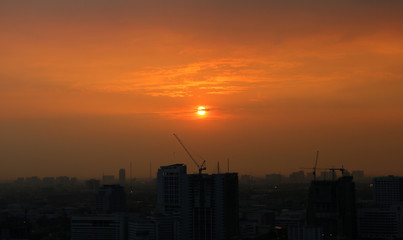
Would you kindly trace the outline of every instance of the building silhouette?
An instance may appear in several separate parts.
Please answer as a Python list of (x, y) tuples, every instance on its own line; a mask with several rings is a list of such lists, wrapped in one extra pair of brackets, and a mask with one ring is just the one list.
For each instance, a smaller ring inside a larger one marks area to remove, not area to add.
[(158, 191), (157, 210), (165, 214), (171, 214), (178, 217), (178, 230), (177, 239), (188, 240), (214, 240), (229, 239), (238, 234), (239, 229), (238, 198), (238, 177), (237, 173), (212, 174), (186, 174), (186, 165), (180, 164), (162, 166), (158, 171)]
[(267, 184), (272, 185), (277, 185), (282, 183), (283, 181), (283, 175), (279, 174), (277, 174), (271, 173), (273, 174), (268, 174), (265, 176), (266, 182)]
[(102, 180), (102, 184), (107, 185), (109, 185), (116, 184), (115, 177), (114, 175), (103, 175)]
[(76, 216), (71, 217), (71, 239), (74, 240), (122, 240), (126, 239), (125, 219), (123, 215), (106, 215), (98, 215)]
[(373, 179), (373, 198), (376, 204), (381, 205), (388, 206), (392, 204), (399, 204), (403, 203), (403, 177), (388, 176), (386, 177), (378, 177)]
[(289, 175), (289, 179), (290, 183), (298, 183), (300, 184), (305, 182), (305, 172), (303, 171), (296, 171), (298, 172), (294, 172)]
[(99, 190), (97, 195), (96, 198), (96, 211), (98, 214), (121, 213), (125, 212), (126, 210), (126, 194), (122, 186), (118, 185), (103, 185)]
[(403, 239), (403, 177), (388, 176), (386, 177), (378, 177), (373, 179), (373, 202), (359, 208), (357, 212), (358, 224), (358, 231), (359, 237), (367, 239)]
[(96, 192), (99, 188), (100, 184), (100, 180), (94, 179), (90, 179), (85, 181), (85, 184), (88, 190), (92, 192)]
[(307, 225), (322, 228), (324, 239), (354, 239), (356, 236), (356, 217), (355, 186), (351, 176), (344, 176), (336, 180), (316, 180), (312, 181), (309, 190), (307, 212)]
[(167, 214), (155, 214), (145, 217), (137, 217), (129, 219), (128, 224), (128, 240), (145, 240), (143, 239), (152, 240), (174, 240), (178, 239), (177, 235), (178, 231), (178, 225), (177, 217)]
[[(127, 239), (127, 220), (125, 216), (126, 206), (126, 195), (122, 186), (114, 184), (116, 185), (103, 185), (97, 192), (95, 204), (95, 214), (88, 214), (80, 216), (72, 216), (71, 221), (71, 240), (77, 240), (91, 239), (96, 240), (122, 240)], [(91, 185), (96, 181), (90, 181)]]
[(70, 180), (71, 179), (67, 176), (58, 176), (60, 177), (56, 177), (56, 182), (59, 184), (63, 185), (67, 185), (71, 183)]
[(181, 211), (181, 207), (183, 203), (183, 197), (185, 193), (185, 189), (187, 178), (187, 170), (186, 165), (182, 164), (175, 164), (168, 166), (161, 166), (157, 174), (157, 178), (158, 186), (157, 184), (158, 192), (157, 205), (156, 207), (158, 212), (165, 214), (167, 213), (170, 214), (176, 213), (177, 214)]
[(360, 238), (367, 239), (403, 239), (403, 204), (399, 205), (392, 205), (388, 207), (372, 206), (368, 206), (359, 208), (357, 212), (358, 224), (358, 234)]
[(363, 170), (353, 170), (351, 174), (356, 182), (360, 182), (364, 180), (365, 176), (365, 175)]

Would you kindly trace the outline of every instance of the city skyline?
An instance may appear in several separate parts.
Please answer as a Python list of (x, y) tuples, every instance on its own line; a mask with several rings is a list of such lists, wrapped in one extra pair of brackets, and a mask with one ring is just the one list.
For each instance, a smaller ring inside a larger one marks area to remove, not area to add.
[(207, 172), (213, 173), (219, 160), (223, 169), (229, 157), (231, 171), (260, 176), (270, 173), (288, 174), (314, 165), (316, 150), (321, 151), (318, 167), (344, 167), (349, 170), (363, 169), (367, 175), (402, 175), (403, 141), (403, 70), (401, 66), (403, 62), (403, 3), (399, 1), (340, 1), (334, 2), (312, 1), (270, 1), (248, 2), (238, 0), (214, 2), (196, 1), (124, 1), (89, 0), (82, 2), (40, 0), (36, 1), (0, 1), (0, 133), (0, 181), (32, 176), (73, 176), (81, 178), (99, 177), (102, 173), (115, 175), (119, 168), (126, 168), (128, 177), (130, 161), (133, 165), (133, 176), (148, 177), (151, 163), (154, 177), (158, 167), (183, 162), (193, 173), (196, 168), (171, 133), (177, 133), (198, 161), (207, 160)]

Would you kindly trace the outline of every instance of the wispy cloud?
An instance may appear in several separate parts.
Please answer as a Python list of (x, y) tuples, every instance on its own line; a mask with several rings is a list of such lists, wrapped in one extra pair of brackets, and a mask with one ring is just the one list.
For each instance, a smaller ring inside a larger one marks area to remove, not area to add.
[(226, 58), (228, 59), (217, 59), (175, 66), (152, 68), (151, 67), (132, 73), (128, 80), (117, 82), (113, 84), (107, 84), (95, 88), (102, 91), (123, 92), (127, 92), (134, 91), (153, 96), (183, 97), (204, 94), (232, 94), (241, 92), (254, 87), (254, 83), (260, 82), (259, 74), (260, 75), (266, 72), (260, 66), (267, 63), (246, 59)]

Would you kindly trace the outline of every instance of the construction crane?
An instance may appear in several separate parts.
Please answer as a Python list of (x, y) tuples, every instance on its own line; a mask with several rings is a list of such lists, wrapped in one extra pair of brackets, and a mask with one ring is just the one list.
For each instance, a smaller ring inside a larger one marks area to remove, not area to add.
[(178, 136), (174, 133), (173, 134), (173, 135), (178, 141), (189, 156), (198, 168), (199, 174), (201, 175), (203, 170), (206, 170), (205, 163), (207, 161), (203, 160), (203, 162), (200, 166), (197, 162), (193, 157), (191, 154), (182, 142)]
[(340, 168), (319, 168), (322, 170), (328, 170), (332, 172), (332, 179), (334, 182), (335, 178), (335, 171), (340, 171), (342, 174), (343, 176), (345, 172), (345, 168), (343, 166)]
[(319, 155), (319, 151), (317, 151), (316, 157), (315, 164), (313, 168), (300, 168), (303, 169), (311, 169), (313, 170), (312, 175), (313, 173), (314, 182), (316, 179), (316, 173), (318, 161)]
[(200, 234), (198, 239), (205, 239), (206, 237), (205, 235), (207, 231), (206, 230), (205, 222), (207, 217), (206, 215), (205, 202), (205, 186), (204, 176), (202, 175), (202, 171), (206, 169), (205, 164), (206, 160), (203, 160), (203, 164), (199, 165), (177, 135), (173, 133), (174, 136), (178, 141), (189, 156), (198, 168), (199, 174), (198, 173), (199, 183), (199, 194), (200, 192), (199, 199), (200, 206), (199, 209), (194, 211), (198, 211), (198, 218), (194, 220), (198, 222), (195, 224), (199, 226), (198, 232)]

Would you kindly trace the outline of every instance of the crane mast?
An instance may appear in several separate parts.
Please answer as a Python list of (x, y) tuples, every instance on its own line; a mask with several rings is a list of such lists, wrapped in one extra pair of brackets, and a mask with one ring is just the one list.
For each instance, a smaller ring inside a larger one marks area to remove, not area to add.
[(199, 174), (202, 174), (202, 171), (205, 170), (206, 170), (205, 164), (205, 160), (203, 160), (203, 162), (200, 166), (197, 162), (193, 157), (191, 154), (182, 142), (178, 136), (174, 133), (173, 134), (173, 135), (177, 140), (183, 148), (188, 155), (192, 160), (198, 168)]
[(313, 168), (299, 168), (302, 169), (311, 169), (313, 170), (312, 174), (313, 176), (313, 180), (316, 181), (316, 170), (318, 169), (317, 167), (319, 156), (319, 151), (317, 151), (316, 154), (315, 164)]
[(316, 179), (316, 172), (318, 161), (319, 155), (319, 151), (317, 151), (315, 163), (313, 170), (313, 172), (314, 182)]

